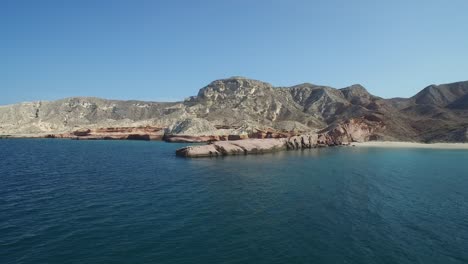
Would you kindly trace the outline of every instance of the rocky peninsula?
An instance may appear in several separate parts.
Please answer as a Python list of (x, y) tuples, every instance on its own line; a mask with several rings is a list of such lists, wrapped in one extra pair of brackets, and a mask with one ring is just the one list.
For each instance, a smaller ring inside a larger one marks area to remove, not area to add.
[(261, 154), (275, 152), (285, 150), (295, 150), (344, 145), (349, 145), (349, 143), (344, 143), (340, 141), (337, 141), (325, 135), (309, 134), (310, 135), (303, 135), (286, 138), (280, 138), (276, 139), (272, 138), (268, 139), (248, 139), (232, 141), (217, 141), (206, 145), (190, 146), (179, 149), (175, 152), (177, 156), (194, 158), (203, 157), (212, 157), (234, 155), (238, 155)]

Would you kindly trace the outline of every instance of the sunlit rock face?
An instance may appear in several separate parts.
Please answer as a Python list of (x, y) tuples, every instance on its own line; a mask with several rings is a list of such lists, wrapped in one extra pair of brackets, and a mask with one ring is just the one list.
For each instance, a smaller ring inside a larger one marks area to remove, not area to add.
[[(216, 141), (258, 138), (285, 138), (298, 135), (320, 133), (325, 141), (336, 140), (342, 142), (377, 140), (391, 140), (436, 142), (440, 141), (457, 142), (467, 141), (468, 108), (468, 82), (429, 86), (411, 98), (382, 99), (369, 93), (364, 87), (358, 84), (339, 89), (306, 83), (288, 87), (275, 87), (268, 83), (241, 77), (232, 77), (214, 81), (201, 89), (198, 94), (180, 102), (161, 103), (157, 102), (108, 100), (88, 97), (77, 97), (48, 102), (46, 101), (0, 106), (0, 135), (23, 136), (66, 136), (78, 131), (90, 130), (94, 134), (100, 129), (119, 128), (127, 134), (146, 134), (142, 132), (133, 133), (130, 128), (154, 127), (159, 129), (155, 137), (155, 132), (147, 133), (150, 139), (163, 138), (169, 141)], [(88, 135), (78, 133), (73, 136), (84, 138)], [(136, 139), (140, 136), (130, 136)]]

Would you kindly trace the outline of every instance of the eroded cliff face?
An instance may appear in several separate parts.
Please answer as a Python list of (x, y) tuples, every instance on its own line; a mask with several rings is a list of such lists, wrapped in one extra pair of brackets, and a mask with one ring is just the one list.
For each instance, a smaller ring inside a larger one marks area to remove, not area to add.
[(136, 127), (140, 126), (153, 125), (157, 126), (158, 121), (153, 118), (166, 116), (170, 117), (172, 107), (178, 105), (173, 103), (159, 103), (135, 101), (124, 101), (108, 100), (96, 98), (86, 98), (70, 98), (49, 102), (45, 101), (32, 103), (25, 103), (14, 105), (0, 107), (0, 134), (28, 134), (32, 135), (37, 134), (51, 134), (72, 132), (77, 129), (84, 128), (129, 127)]
[(43, 137), (50, 138), (64, 138), (82, 140), (162, 140), (164, 136), (164, 129), (159, 127), (154, 127), (146, 126), (144, 127), (111, 127), (107, 128), (85, 129), (79, 129), (69, 133), (47, 134)]
[[(442, 85), (431, 85), (412, 98), (383, 99), (372, 95), (361, 85), (354, 85), (340, 89), (306, 83), (290, 87), (276, 87), (264, 82), (237, 77), (214, 81), (200, 90), (198, 94), (182, 102), (167, 103), (108, 100), (88, 97), (70, 98), (49, 102), (24, 103), (0, 107), (0, 136), (44, 136), (57, 137), (71, 135), (84, 139), (88, 136), (73, 135), (76, 131), (89, 130), (94, 134), (105, 135), (97, 131), (113, 128), (123, 130), (127, 136), (133, 133), (129, 128), (136, 128), (146, 138), (163, 138), (169, 141), (182, 141), (187, 142), (235, 140), (253, 138), (287, 138), (292, 136), (317, 133), (322, 135), (324, 141), (350, 142), (379, 139), (386, 140), (415, 141), (433, 142), (440, 141), (460, 142), (467, 141), (466, 131), (468, 124), (468, 82), (464, 82)], [(142, 127), (158, 127), (158, 137), (154, 132), (142, 131)], [(106, 133), (116, 135), (116, 133), (108, 131)]]
[(193, 158), (204, 157), (214, 157), (236, 155), (262, 154), (286, 150), (299, 150), (324, 147), (345, 146), (350, 145), (340, 141), (327, 134), (313, 134), (298, 135), (285, 138), (250, 139), (231, 141), (217, 141), (206, 145), (190, 146), (179, 149), (175, 152), (177, 156)]
[(177, 150), (176, 153), (177, 156), (186, 157), (190, 157), (194, 158), (199, 157), (212, 157), (232, 155), (260, 154), (278, 151), (286, 149), (286, 139), (244, 139), (246, 140), (230, 141), (221, 141), (206, 145), (192, 146), (187, 147)]
[(227, 79), (215, 81), (200, 90), (197, 96), (189, 98), (184, 103), (188, 112), (211, 122), (216, 125), (220, 125), (241, 126), (246, 124), (250, 124), (260, 128), (266, 126), (275, 128), (276, 124), (285, 121), (296, 121), (308, 127), (315, 128), (323, 127), (325, 123), (315, 116), (307, 114), (303, 112), (303, 107), (294, 101), (291, 94), (288, 89), (275, 88), (270, 84), (258, 81), (246, 79), (241, 77), (236, 77)]
[(260, 154), (286, 150), (299, 150), (323, 147), (348, 146), (353, 142), (362, 142), (374, 139), (379, 139), (379, 133), (385, 132), (385, 125), (380, 118), (373, 116), (363, 116), (365, 117), (351, 119), (344, 122), (335, 124), (316, 133), (312, 132), (304, 134), (299, 134), (289, 133), (276, 138), (259, 136), (256, 138), (251, 137), (243, 140), (237, 140), (221, 139), (221, 141), (215, 140), (208, 145), (196, 146), (190, 146), (176, 150), (176, 155), (184, 157), (196, 158), (199, 157), (213, 157), (233, 155), (239, 155)]
[(386, 127), (383, 121), (375, 119), (372, 121), (365, 117), (360, 118), (354, 118), (342, 123), (335, 124), (321, 131), (324, 134), (337, 141), (345, 143), (358, 142), (363, 142), (371, 140), (376, 140), (380, 139), (380, 134), (384, 132)]

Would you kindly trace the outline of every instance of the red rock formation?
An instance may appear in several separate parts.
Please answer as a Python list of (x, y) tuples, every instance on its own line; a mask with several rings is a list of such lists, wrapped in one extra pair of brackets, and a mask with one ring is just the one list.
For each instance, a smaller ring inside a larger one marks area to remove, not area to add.
[[(377, 133), (385, 129), (385, 126), (379, 118), (374, 116), (366, 116), (361, 118), (351, 119), (327, 128), (321, 131), (317, 134), (314, 133), (301, 135), (290, 134), (288, 138), (274, 138), (264, 139), (268, 136), (273, 136), (273, 132), (268, 132), (260, 131), (254, 135), (250, 135), (253, 139), (237, 140), (241, 137), (236, 137), (230, 136), (229, 139), (237, 139), (233, 141), (217, 142), (202, 146), (191, 146), (180, 149), (176, 151), (176, 155), (186, 157), (207, 157), (231, 155), (238, 155), (257, 154), (281, 150), (294, 150), (324, 147), (347, 145), (351, 142), (362, 141), (367, 141), (377, 136)], [(285, 136), (278, 133), (277, 136)]]
[(44, 137), (53, 138), (67, 138), (81, 140), (97, 140), (101, 139), (106, 140), (161, 140), (164, 132), (163, 128), (146, 126), (147, 127), (112, 127), (108, 128), (86, 129), (80, 129), (70, 133), (60, 134), (53, 134), (47, 135)]
[[(65, 138), (91, 140), (96, 139), (133, 140), (164, 140), (168, 142), (178, 142), (195, 143), (206, 142), (229, 141), (241, 141), (251, 139), (287, 139), (285, 145), (290, 149), (296, 149), (326, 146), (333, 146), (345, 144), (358, 141), (366, 141), (379, 138), (379, 133), (385, 129), (385, 125), (379, 117), (374, 115), (367, 115), (360, 118), (354, 118), (341, 123), (335, 124), (324, 129), (317, 134), (309, 134), (301, 135), (300, 132), (277, 131), (272, 129), (258, 130), (250, 134), (236, 135), (207, 135), (203, 136), (183, 135), (164, 135), (164, 128), (158, 127), (114, 127), (90, 129), (82, 128), (71, 133), (59, 134), (50, 134), (43, 137), (51, 138)], [(225, 129), (226, 127), (220, 127)]]
[(353, 142), (362, 142), (377, 138), (379, 132), (381, 132), (385, 129), (385, 125), (378, 117), (374, 116), (363, 116), (365, 117), (351, 119), (345, 122), (328, 127), (320, 132), (324, 134), (325, 138), (320, 139), (323, 141), (332, 140), (338, 142), (342, 142), (346, 143)]

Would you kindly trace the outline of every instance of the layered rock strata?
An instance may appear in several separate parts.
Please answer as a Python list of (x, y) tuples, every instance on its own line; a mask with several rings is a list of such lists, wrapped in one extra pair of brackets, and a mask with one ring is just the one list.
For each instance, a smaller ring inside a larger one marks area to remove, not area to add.
[[(163, 138), (170, 142), (199, 142), (233, 140), (260, 138), (282, 138), (313, 133), (319, 133), (341, 142), (373, 140), (429, 142), (468, 142), (468, 81), (439, 85), (430, 85), (411, 98), (399, 98), (385, 99), (372, 95), (362, 85), (352, 85), (341, 89), (305, 83), (289, 87), (275, 87), (268, 83), (240, 77), (234, 77), (215, 81), (200, 89), (197, 95), (183, 101), (166, 103), (135, 101), (123, 101), (86, 97), (67, 98), (55, 101), (44, 101), (0, 106), (0, 137), (58, 137), (84, 139), (139, 139), (150, 140)], [(141, 127), (157, 127), (159, 131), (142, 131)]]
[(232, 155), (236, 155), (259, 154), (284, 150), (287, 148), (286, 139), (245, 139), (247, 140), (231, 141), (225, 141), (213, 142), (212, 144), (195, 146), (190, 146), (179, 149), (175, 152), (177, 156), (196, 158), (194, 157), (211, 157)]
[(50, 138), (64, 138), (80, 140), (161, 140), (164, 135), (164, 129), (157, 127), (117, 127), (90, 129), (81, 129), (68, 133), (51, 134), (47, 134), (43, 137)]

